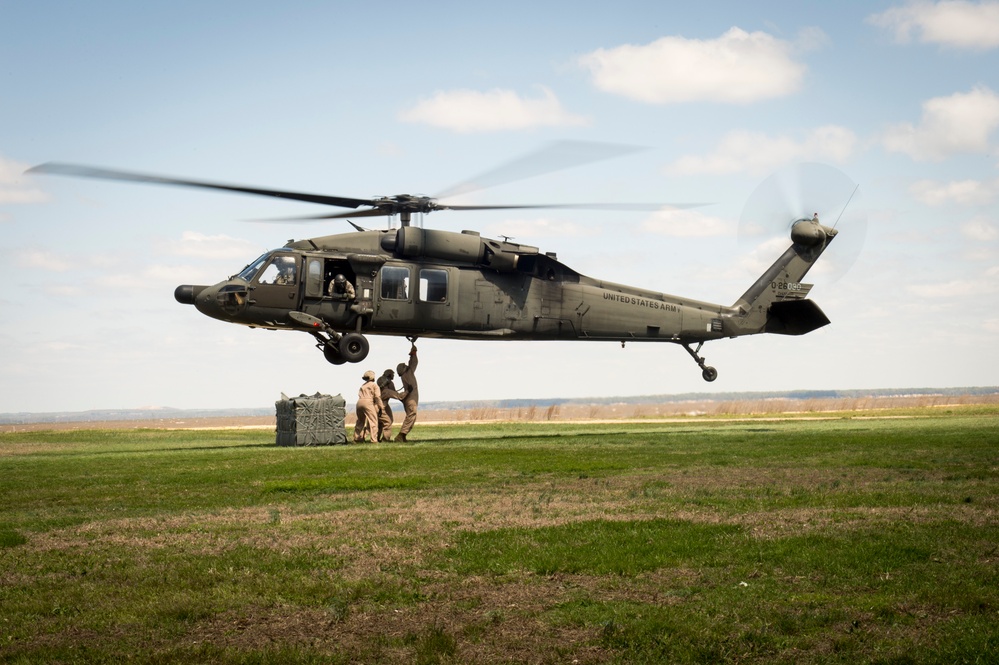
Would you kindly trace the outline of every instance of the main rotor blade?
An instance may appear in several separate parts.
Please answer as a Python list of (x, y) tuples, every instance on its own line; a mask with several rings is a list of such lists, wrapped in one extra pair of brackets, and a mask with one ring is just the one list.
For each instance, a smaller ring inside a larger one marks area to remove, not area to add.
[(438, 194), (435, 198), (446, 198), (515, 181), (534, 177), (539, 175), (616, 157), (647, 149), (640, 146), (595, 142), (566, 140), (553, 142), (539, 149), (449, 188)]
[(442, 210), (494, 210), (517, 209), (577, 209), (635, 211), (654, 211), (666, 208), (687, 208), (698, 207), (706, 204), (700, 203), (574, 203), (572, 204), (535, 204), (513, 205), (460, 205), (438, 204), (437, 209)]
[(272, 218), (247, 220), (255, 222), (288, 222), (311, 221), (319, 221), (333, 219), (350, 219), (364, 217), (392, 216), (394, 213), (383, 208), (373, 208), (371, 209), (347, 212), (316, 215)]
[(179, 186), (227, 191), (276, 198), (295, 200), (339, 207), (356, 208), (362, 205), (375, 205), (371, 200), (276, 190), (183, 179), (131, 172), (113, 170), (73, 164), (54, 162), (49, 162), (28, 169), (27, 173), (37, 173), (154, 184)]
[[(684, 209), (698, 207), (710, 204), (702, 203), (683, 203), (677, 204), (665, 203), (588, 203), (584, 204), (534, 204), (512, 205), (458, 205), (436, 204), (431, 211), (444, 210), (469, 211), (494, 210), (540, 209), (579, 209), (633, 211), (657, 211), (665, 208), (674, 209)], [(385, 209), (376, 208), (362, 211), (325, 214), (321, 215), (275, 218), (255, 221), (313, 221), (362, 217), (389, 216), (395, 213)]]

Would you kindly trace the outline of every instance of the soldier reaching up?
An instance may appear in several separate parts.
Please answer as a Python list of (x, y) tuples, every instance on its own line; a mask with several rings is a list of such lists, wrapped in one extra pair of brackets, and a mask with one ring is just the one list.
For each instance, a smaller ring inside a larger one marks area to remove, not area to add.
[(400, 363), (396, 368), (402, 385), (403, 393), (402, 401), (405, 412), (405, 417), (395, 441), (406, 442), (408, 434), (417, 420), (417, 409), (419, 398), (418, 387), (415, 372), (418, 364), (417, 349), (414, 343), (409, 353), (409, 364)]

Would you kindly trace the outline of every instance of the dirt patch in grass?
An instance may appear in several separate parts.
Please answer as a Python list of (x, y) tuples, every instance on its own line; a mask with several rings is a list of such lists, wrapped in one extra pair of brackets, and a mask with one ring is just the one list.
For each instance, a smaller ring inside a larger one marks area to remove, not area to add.
[(423, 590), (428, 598), (420, 603), (376, 608), (367, 603), (324, 608), (255, 608), (199, 622), (184, 639), (193, 643), (202, 642), (241, 650), (260, 651), (275, 643), (294, 644), (324, 654), (348, 654), (358, 662), (411, 662), (422, 641), (434, 633), (449, 637), (454, 643), (454, 653), (446, 662), (566, 662), (589, 663), (606, 662), (609, 653), (598, 644), (596, 627), (556, 626), (538, 619), (544, 612), (578, 593), (559, 578), (499, 583), (478, 577), (427, 584)]

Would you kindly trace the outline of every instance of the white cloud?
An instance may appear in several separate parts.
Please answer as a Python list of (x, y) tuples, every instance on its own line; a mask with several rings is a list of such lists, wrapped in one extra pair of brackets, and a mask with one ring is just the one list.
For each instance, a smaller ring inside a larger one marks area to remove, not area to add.
[(93, 281), (93, 284), (103, 289), (115, 292), (126, 291), (133, 291), (137, 292), (146, 291), (153, 291), (156, 287), (144, 279), (133, 274), (121, 273), (112, 274), (108, 273), (97, 276)]
[(791, 59), (792, 45), (763, 32), (748, 33), (734, 26), (717, 39), (702, 40), (679, 37), (665, 37), (646, 45), (625, 45), (608, 49), (599, 49), (580, 58), (579, 63), (591, 72), (594, 84), (601, 90), (644, 102), (664, 104), (698, 101), (709, 101), (744, 104), (787, 95), (800, 89), (806, 66)]
[(249, 241), (233, 238), (224, 234), (214, 235), (208, 235), (192, 231), (184, 231), (180, 241), (171, 243), (168, 248), (171, 255), (205, 259), (216, 259), (249, 261), (260, 253), (260, 248)]
[(786, 250), (790, 244), (788, 238), (784, 237), (772, 237), (756, 244), (749, 253), (742, 257), (738, 262), (745, 274), (757, 275), (761, 274), (772, 265), (777, 258)]
[(991, 1), (974, 3), (961, 0), (946, 0), (938, 3), (913, 2), (901, 7), (893, 7), (882, 13), (868, 17), (868, 23), (892, 30), (897, 41), (907, 43), (912, 39), (913, 33), (917, 33), (917, 39), (923, 43), (932, 43), (949, 47), (985, 50), (999, 46), (999, 2)]
[(143, 271), (143, 279), (156, 283), (169, 285), (182, 283), (189, 278), (192, 271), (189, 266), (178, 266), (172, 265), (152, 264)]
[(999, 96), (988, 87), (979, 86), (967, 93), (956, 93), (947, 97), (937, 97), (924, 101), (922, 117), (918, 126), (906, 122), (890, 127), (882, 137), (882, 143), (887, 150), (907, 154), (918, 161), (940, 160), (954, 154), (964, 153), (983, 154), (990, 150), (989, 137), (999, 125)]
[(86, 291), (83, 287), (69, 284), (57, 284), (41, 287), (44, 293), (51, 296), (61, 298), (76, 298), (85, 295)]
[(983, 217), (977, 217), (962, 225), (961, 232), (964, 236), (972, 240), (982, 242), (988, 242), (996, 240), (999, 236), (999, 229), (994, 222)]
[(912, 184), (909, 189), (910, 193), (919, 201), (928, 205), (937, 206), (949, 203), (956, 203), (962, 205), (980, 205), (990, 203), (999, 191), (999, 180), (988, 182), (977, 180), (970, 180), (943, 182), (931, 180), (921, 180)]
[(667, 208), (658, 211), (641, 223), (641, 228), (645, 231), (661, 235), (673, 237), (709, 237), (729, 235), (733, 232), (734, 226), (729, 222), (720, 218), (709, 216), (695, 210), (671, 209)]
[(567, 112), (552, 91), (539, 85), (540, 95), (534, 98), (523, 97), (515, 91), (499, 89), (482, 92), (468, 89), (436, 92), (432, 97), (420, 101), (410, 108), (401, 112), (398, 116), (402, 121), (430, 125), (462, 133), (489, 132), (526, 129), (543, 126), (578, 126), (590, 124), (587, 119)]
[(801, 139), (785, 136), (769, 136), (760, 132), (733, 131), (723, 137), (714, 152), (704, 156), (694, 155), (683, 156), (666, 167), (667, 174), (719, 174), (745, 172), (756, 174), (766, 174), (783, 165), (799, 160), (842, 163), (853, 154), (857, 141), (855, 134), (848, 129), (833, 125), (828, 125), (813, 130)]
[(983, 277), (979, 279), (957, 279), (944, 282), (908, 285), (907, 290), (917, 296), (929, 299), (940, 299), (945, 298), (952, 299), (964, 297), (979, 297), (999, 293), (999, 267), (994, 267), (985, 271)]
[(597, 231), (592, 228), (585, 228), (579, 224), (563, 220), (554, 220), (543, 218), (536, 219), (514, 219), (490, 225), (490, 233), (497, 237), (502, 236), (510, 237), (513, 241), (524, 238), (551, 237), (575, 237), (596, 235)]
[(30, 270), (35, 269), (58, 272), (66, 272), (72, 269), (73, 265), (69, 261), (50, 252), (36, 250), (14, 251), (14, 261), (17, 266)]
[(936, 283), (917, 285), (911, 285), (907, 287), (910, 292), (916, 295), (924, 298), (933, 299), (959, 297), (967, 296), (975, 291), (975, 282), (967, 280), (953, 280), (948, 282)]
[(9, 160), (0, 157), (0, 204), (25, 203), (34, 203), (46, 200), (46, 196), (42, 191), (27, 184), (27, 179), (24, 175), (27, 165)]

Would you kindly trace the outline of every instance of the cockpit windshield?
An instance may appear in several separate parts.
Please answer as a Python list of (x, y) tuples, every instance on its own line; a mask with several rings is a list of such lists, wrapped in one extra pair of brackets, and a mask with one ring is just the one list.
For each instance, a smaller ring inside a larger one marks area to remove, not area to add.
[(252, 281), (254, 277), (270, 256), (270, 252), (269, 252), (262, 255), (244, 268), (237, 276), (238, 277), (248, 282)]

